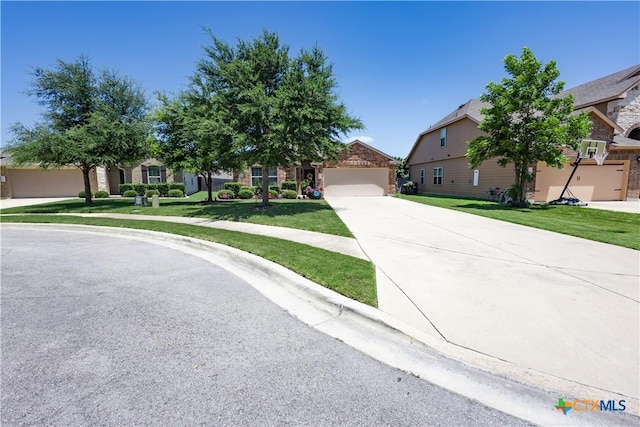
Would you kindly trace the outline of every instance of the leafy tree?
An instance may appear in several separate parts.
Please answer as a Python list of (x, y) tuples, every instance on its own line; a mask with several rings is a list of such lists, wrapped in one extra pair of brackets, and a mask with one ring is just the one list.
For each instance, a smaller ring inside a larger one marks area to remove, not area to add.
[(491, 106), (480, 110), (484, 116), (479, 128), (486, 134), (468, 142), (467, 155), (471, 169), (485, 161), (496, 157), (500, 166), (514, 165), (516, 182), (510, 191), (516, 205), (526, 205), (526, 197), (525, 184), (533, 179), (527, 168), (539, 161), (544, 161), (548, 166), (561, 168), (568, 159), (563, 153), (564, 148), (577, 149), (580, 140), (589, 134), (591, 123), (586, 113), (571, 115), (574, 109), (573, 96), (556, 97), (563, 90), (564, 82), (555, 80), (560, 76), (554, 60), (543, 65), (528, 48), (523, 48), (520, 58), (510, 54), (504, 59), (505, 69), (510, 76), (503, 78), (500, 84), (489, 83), (480, 98)]
[(184, 91), (171, 100), (165, 95), (158, 96), (162, 106), (153, 113), (158, 139), (153, 147), (154, 153), (159, 157), (171, 168), (191, 171), (204, 176), (207, 187), (209, 202), (213, 201), (212, 192), (212, 176), (220, 172), (239, 169), (243, 167), (242, 159), (234, 153), (232, 136), (230, 128), (220, 120), (220, 116), (212, 100), (211, 94), (206, 92), (206, 88), (199, 86), (195, 83), (188, 91)]
[(280, 44), (279, 37), (274, 33), (264, 31), (260, 37), (250, 42), (239, 40), (236, 46), (231, 46), (217, 38), (211, 32), (212, 45), (205, 48), (206, 56), (198, 64), (195, 80), (198, 84), (208, 87), (216, 96), (216, 101), (224, 122), (229, 124), (233, 134), (234, 152), (249, 164), (260, 164), (262, 168), (263, 206), (268, 205), (268, 172), (270, 166), (289, 167), (305, 159), (318, 161), (335, 156), (344, 146), (340, 138), (349, 131), (362, 128), (362, 122), (348, 114), (344, 105), (339, 103), (335, 90), (337, 86), (332, 69), (321, 49), (301, 50), (297, 57), (291, 58), (288, 47)]
[(44, 168), (74, 165), (83, 172), (86, 205), (92, 204), (89, 174), (98, 166), (108, 164), (125, 164), (141, 159), (147, 154), (149, 127), (145, 118), (147, 111), (147, 102), (143, 92), (135, 82), (106, 69), (95, 74), (86, 57), (81, 57), (72, 62), (66, 62), (58, 59), (55, 69), (36, 67), (33, 72), (34, 80), (27, 94), (36, 98), (38, 103), (46, 107), (42, 122), (30, 128), (18, 123), (13, 125), (11, 130), (14, 137), (8, 148), (14, 164), (21, 165), (33, 162)]
[(409, 167), (406, 162), (406, 159), (405, 159), (401, 157), (395, 157), (396, 163), (396, 177), (397, 179), (408, 178), (409, 176)]

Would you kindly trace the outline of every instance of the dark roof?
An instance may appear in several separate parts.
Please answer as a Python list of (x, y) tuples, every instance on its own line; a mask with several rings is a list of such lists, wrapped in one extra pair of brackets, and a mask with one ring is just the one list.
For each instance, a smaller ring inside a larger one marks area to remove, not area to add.
[(480, 112), (480, 108), (484, 107), (486, 108), (490, 107), (490, 104), (481, 101), (477, 99), (471, 99), (463, 104), (439, 121), (434, 124), (422, 134), (425, 134), (432, 130), (437, 129), (450, 123), (461, 119), (467, 117), (479, 124), (482, 119), (482, 115)]
[(613, 144), (618, 147), (640, 147), (640, 140), (638, 140), (630, 138), (620, 135), (615, 135), (613, 139)]
[(563, 97), (571, 94), (574, 98), (574, 104), (576, 109), (592, 105), (622, 97), (630, 89), (640, 83), (640, 64), (615, 73), (598, 79), (561, 92), (558, 96)]

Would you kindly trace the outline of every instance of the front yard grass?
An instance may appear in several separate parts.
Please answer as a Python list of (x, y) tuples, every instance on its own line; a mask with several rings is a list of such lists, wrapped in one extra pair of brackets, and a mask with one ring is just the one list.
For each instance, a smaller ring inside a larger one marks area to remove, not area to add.
[(254, 254), (279, 264), (319, 284), (348, 297), (372, 306), (377, 307), (375, 270), (372, 263), (364, 260), (291, 241), (239, 232), (208, 228), (191, 225), (149, 220), (131, 220), (125, 221), (117, 219), (77, 217), (73, 216), (14, 215), (10, 216), (0, 216), (0, 223), (51, 223), (74, 224), (149, 230), (169, 233), (201, 239), (226, 245)]
[(640, 215), (631, 213), (607, 211), (576, 206), (550, 205), (533, 205), (528, 208), (512, 208), (489, 200), (432, 195), (398, 195), (398, 197), (420, 203), (454, 210), (513, 223), (620, 246), (640, 250)]
[(40, 205), (1, 209), (0, 214), (69, 213), (108, 213), (158, 215), (189, 217), (199, 217), (217, 220), (226, 220), (294, 228), (348, 237), (354, 237), (327, 202), (320, 200), (294, 200), (280, 199), (272, 201), (272, 206), (266, 209), (257, 209), (261, 202), (257, 200), (239, 200), (210, 203), (205, 203), (207, 192), (200, 192), (183, 199), (160, 199), (160, 208), (134, 206), (134, 199), (127, 198), (93, 199), (93, 206), (86, 206), (83, 198)]

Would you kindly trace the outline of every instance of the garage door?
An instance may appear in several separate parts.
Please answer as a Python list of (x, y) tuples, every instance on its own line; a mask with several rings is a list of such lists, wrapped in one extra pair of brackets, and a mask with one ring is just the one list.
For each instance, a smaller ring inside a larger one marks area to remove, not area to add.
[(324, 195), (328, 197), (361, 196), (383, 196), (388, 194), (388, 178), (389, 170), (384, 168), (326, 168), (323, 170), (324, 178)]
[[(625, 163), (608, 163), (601, 166), (581, 163), (577, 169), (568, 188), (574, 196), (584, 202), (593, 201), (616, 201), (623, 200), (626, 196), (623, 192), (624, 187), (625, 169)], [(558, 199), (574, 167), (568, 165), (561, 169), (551, 168), (543, 164), (538, 166), (536, 178), (536, 201), (546, 202)]]
[(55, 170), (23, 169), (10, 169), (8, 173), (13, 198), (26, 197), (77, 197), (78, 193), (83, 190), (84, 184), (82, 173), (78, 170), (73, 169)]

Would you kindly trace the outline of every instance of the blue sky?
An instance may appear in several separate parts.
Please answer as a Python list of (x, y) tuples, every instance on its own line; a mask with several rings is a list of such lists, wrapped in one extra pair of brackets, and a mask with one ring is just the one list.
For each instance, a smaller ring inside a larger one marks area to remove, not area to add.
[(175, 92), (185, 87), (209, 39), (201, 27), (209, 26), (218, 37), (230, 41), (255, 38), (264, 29), (277, 32), (293, 53), (317, 44), (329, 57), (339, 84), (339, 96), (352, 114), (361, 118), (367, 129), (350, 134), (393, 156), (406, 156), (419, 133), (471, 98), (478, 98), (489, 81), (499, 81), (504, 75), (502, 59), (509, 53), (519, 54), (525, 45), (542, 61), (556, 60), (567, 89), (640, 63), (640, 3), (636, 2), (13, 2), (1, 1), (1, 112), (2, 146), (10, 139), (9, 126), (17, 121), (32, 126), (43, 110), (35, 101), (24, 94), (31, 80), (30, 71), (33, 66), (53, 66), (56, 58), (72, 60), (82, 54), (89, 55), (95, 68), (113, 68), (141, 83), (151, 101), (155, 101), (154, 91)]

